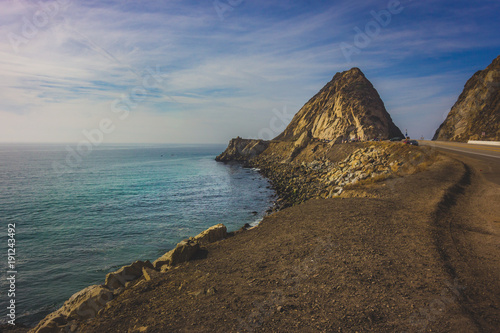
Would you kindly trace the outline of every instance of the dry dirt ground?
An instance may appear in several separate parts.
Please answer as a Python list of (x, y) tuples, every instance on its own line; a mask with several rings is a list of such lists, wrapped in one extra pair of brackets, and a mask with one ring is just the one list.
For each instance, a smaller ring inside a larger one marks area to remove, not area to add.
[(473, 167), (456, 160), (443, 158), (426, 171), (372, 185), (365, 189), (372, 197), (312, 200), (265, 217), (260, 226), (209, 246), (199, 259), (183, 264), (153, 280), (131, 288), (111, 302), (111, 306), (81, 328), (83, 332), (386, 332), (497, 332), (500, 326), (499, 225), (499, 187), (487, 183)]

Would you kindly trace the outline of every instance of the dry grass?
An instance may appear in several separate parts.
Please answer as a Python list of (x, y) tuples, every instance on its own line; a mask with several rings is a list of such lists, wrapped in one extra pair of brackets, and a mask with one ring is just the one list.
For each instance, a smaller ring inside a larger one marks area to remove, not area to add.
[(355, 183), (347, 184), (344, 188), (345, 191), (350, 190), (357, 190), (364, 187), (370, 187), (381, 182), (394, 177), (394, 175), (390, 174), (382, 174), (374, 177), (370, 177), (366, 179), (359, 181)]
[[(386, 180), (397, 177), (401, 177), (413, 174), (427, 170), (437, 159), (437, 153), (428, 147), (417, 147), (399, 143), (379, 142), (374, 142), (366, 146), (374, 146), (385, 151), (389, 154), (386, 164), (394, 163), (390, 166), (392, 173), (378, 175), (374, 177), (370, 177), (366, 179), (353, 184), (349, 184), (345, 186), (344, 190), (347, 191), (351, 190), (356, 191), (360, 191), (363, 187), (370, 188)], [(402, 162), (402, 166), (398, 164)]]

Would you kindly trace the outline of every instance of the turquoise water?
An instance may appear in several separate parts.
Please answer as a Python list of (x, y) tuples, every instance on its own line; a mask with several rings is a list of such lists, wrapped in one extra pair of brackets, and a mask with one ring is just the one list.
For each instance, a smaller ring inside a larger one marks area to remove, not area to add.
[[(153, 260), (175, 246), (180, 240), (196, 234), (217, 223), (224, 223), (230, 231), (238, 229), (246, 223), (253, 223), (261, 219), (272, 203), (273, 193), (267, 181), (255, 170), (215, 162), (214, 157), (225, 149), (224, 145), (189, 146), (185, 145), (109, 145), (96, 148), (80, 160), (66, 160), (69, 154), (64, 145), (0, 145), (0, 217), (4, 252), (7, 253), (7, 224), (16, 223), (16, 259), (17, 279), (16, 302), (17, 322), (31, 325), (58, 307), (74, 293), (90, 285), (103, 283), (107, 273), (136, 260)], [(0, 306), (6, 314), (8, 284), (4, 277), (0, 285)], [(62, 174), (52, 166), (55, 161), (67, 166)], [(1, 262), (3, 275), (7, 270), (7, 256)], [(7, 318), (2, 314), (2, 323)]]

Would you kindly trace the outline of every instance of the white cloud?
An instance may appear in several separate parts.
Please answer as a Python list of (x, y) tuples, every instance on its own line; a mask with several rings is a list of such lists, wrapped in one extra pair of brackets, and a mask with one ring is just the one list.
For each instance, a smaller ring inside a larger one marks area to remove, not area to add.
[[(462, 25), (458, 32), (455, 26), (447, 27), (448, 18), (438, 25), (428, 20), (419, 25), (417, 21), (406, 22), (398, 17), (351, 63), (347, 62), (339, 48), (340, 42), (351, 42), (355, 34), (353, 28), (367, 22), (370, 10), (382, 9), (362, 1), (341, 1), (318, 10), (313, 2), (245, 2), (221, 22), (211, 2), (189, 7), (184, 1), (144, 2), (139, 6), (151, 6), (150, 10), (137, 10), (138, 3), (131, 1), (110, 3), (70, 1), (70, 6), (62, 9), (24, 43), (18, 44), (19, 52), (15, 53), (7, 37), (10, 32), (22, 35), (24, 17), (30, 20), (39, 8), (37, 3), (11, 0), (2, 5), (0, 52), (0, 141), (79, 141), (83, 129), (91, 128), (110, 113), (112, 101), (132, 93), (133, 87), (141, 87), (146, 68), (160, 68), (163, 80), (157, 89), (148, 90), (144, 100), (134, 107), (127, 122), (118, 122), (116, 131), (107, 138), (111, 141), (170, 142), (222, 142), (234, 135), (254, 136), (269, 125), (273, 109), (286, 107), (293, 114), (337, 72), (357, 66), (370, 73), (376, 87), (401, 123), (413, 118), (419, 106), (435, 110), (430, 104), (444, 106), (457, 91), (440, 88), (458, 80), (465, 80), (469, 74), (466, 70), (455, 73), (444, 72), (443, 77), (422, 76), (412, 72), (401, 78), (391, 74), (400, 61), (420, 54), (425, 56), (486, 46), (486, 38), (470, 38), (481, 28), (471, 23)], [(421, 118), (434, 126), (433, 110)]]

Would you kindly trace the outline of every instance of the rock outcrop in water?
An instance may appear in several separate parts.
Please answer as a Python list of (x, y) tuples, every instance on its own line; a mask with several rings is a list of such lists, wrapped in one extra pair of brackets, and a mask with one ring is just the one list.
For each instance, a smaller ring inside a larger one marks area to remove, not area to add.
[(286, 157), (283, 162), (290, 162), (312, 143), (319, 141), (337, 143), (352, 139), (366, 140), (375, 138), (386, 139), (403, 135), (393, 122), (377, 92), (358, 67), (351, 70), (336, 74), (331, 81), (303, 106), (283, 132), (272, 141), (268, 141), (237, 138), (231, 140), (225, 151), (215, 158), (218, 161), (224, 162), (235, 161), (247, 163), (264, 152), (270, 150), (276, 149), (276, 142), (289, 142), (294, 143), (283, 150), (273, 152)]
[(270, 142), (262, 140), (244, 139), (239, 137), (231, 140), (227, 148), (223, 153), (216, 157), (216, 160), (221, 162), (238, 161), (245, 161), (258, 155), (268, 148)]
[(486, 69), (475, 73), (468, 81), (465, 86), (463, 91), (449, 113), (446, 119), (437, 130), (432, 140), (457, 141), (466, 142), (469, 140), (483, 140), (500, 141), (500, 56), (498, 56)]
[(377, 138), (386, 139), (398, 136), (403, 136), (400, 130), (393, 122), (384, 105), (378, 93), (370, 82), (364, 75), (359, 68), (352, 68), (351, 70), (335, 74), (332, 80), (313, 97), (302, 108), (294, 117), (284, 132), (279, 135), (275, 140), (295, 141), (308, 132), (312, 139), (329, 140), (337, 143), (344, 140), (357, 138), (364, 140)]

